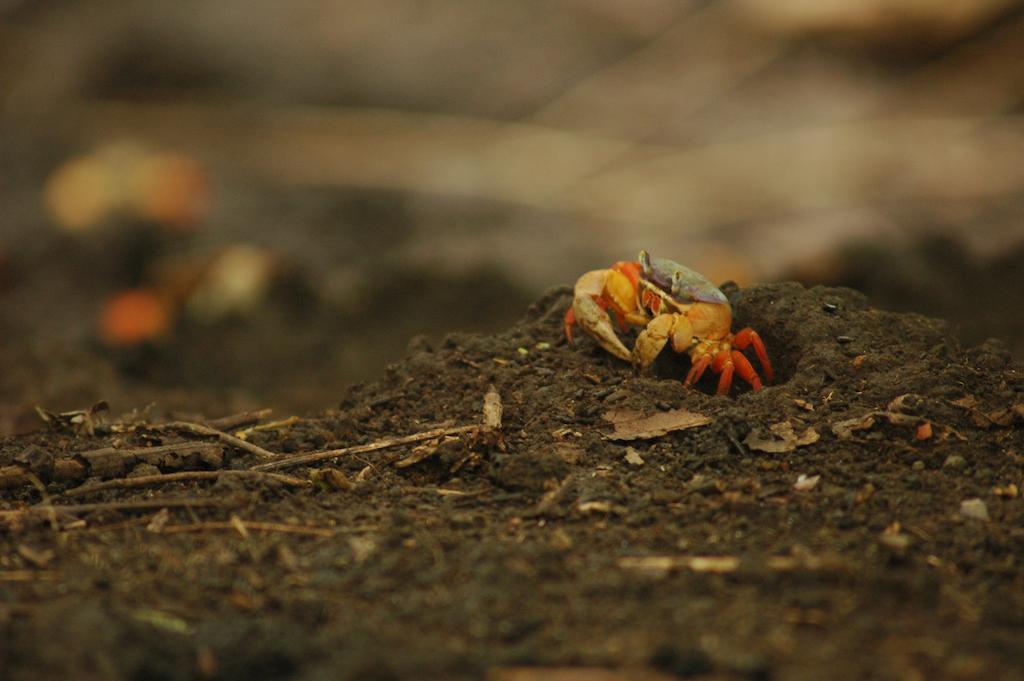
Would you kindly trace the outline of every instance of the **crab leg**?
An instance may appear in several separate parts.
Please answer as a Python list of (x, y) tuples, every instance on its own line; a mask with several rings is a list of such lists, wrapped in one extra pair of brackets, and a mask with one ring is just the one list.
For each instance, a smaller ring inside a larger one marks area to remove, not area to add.
[(762, 340), (755, 330), (749, 327), (743, 329), (735, 334), (732, 342), (733, 346), (741, 350), (746, 348), (752, 345), (762, 367), (765, 378), (770, 382), (773, 378), (773, 370), (767, 354), (766, 348)]
[(743, 354), (736, 350), (731, 351), (732, 363), (735, 368), (735, 372), (744, 380), (751, 385), (755, 392), (761, 390), (762, 384), (760, 379), (750, 362)]
[(717, 394), (722, 395), (728, 394), (732, 381), (733, 374), (735, 369), (730, 351), (726, 350), (721, 350), (715, 357), (712, 366), (712, 370), (721, 373), (717, 389)]
[(712, 357), (708, 354), (701, 355), (699, 360), (695, 360), (684, 382), (684, 387), (692, 387), (701, 377), (711, 362)]

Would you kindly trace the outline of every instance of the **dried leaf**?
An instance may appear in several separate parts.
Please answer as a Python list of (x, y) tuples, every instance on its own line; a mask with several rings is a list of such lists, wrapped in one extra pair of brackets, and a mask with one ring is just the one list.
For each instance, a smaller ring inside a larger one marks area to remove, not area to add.
[(820, 437), (816, 430), (809, 427), (800, 434), (796, 435), (792, 422), (787, 421), (774, 424), (768, 428), (774, 437), (764, 437), (753, 431), (745, 438), (744, 443), (753, 450), (771, 453), (776, 453), (792, 451), (799, 446), (806, 446), (818, 441)]
[(46, 568), (56, 555), (52, 549), (45, 549), (37, 550), (25, 544), (20, 544), (17, 548), (17, 553), (26, 561), (35, 567), (41, 569)]
[(146, 527), (146, 531), (157, 533), (161, 533), (169, 521), (171, 516), (168, 508), (163, 508), (155, 514)]
[(109, 405), (104, 399), (92, 405), (89, 409), (71, 411), (59, 413), (54, 413), (36, 406), (35, 410), (40, 419), (53, 431), (74, 434), (84, 433), (91, 436), (95, 434), (95, 426), (99, 421), (99, 415), (109, 410)]
[(405, 468), (416, 464), (434, 455), (442, 442), (442, 437), (434, 440), (428, 441), (413, 448), (408, 456), (398, 461), (394, 464), (396, 468)]
[(874, 415), (876, 411), (868, 414), (858, 417), (841, 421), (833, 424), (832, 429), (833, 433), (838, 437), (842, 439), (848, 439), (852, 437), (854, 431), (866, 429), (873, 427), (876, 421)]
[(815, 409), (812, 403), (802, 399), (794, 399), (794, 403), (799, 407), (807, 411), (814, 411)]
[(645, 463), (639, 451), (632, 447), (627, 447), (624, 454), (624, 458), (627, 463), (633, 466), (641, 466)]
[(327, 489), (345, 491), (353, 489), (354, 485), (348, 478), (343, 471), (336, 468), (323, 468), (325, 469), (316, 470), (311, 473), (310, 478), (316, 483)]
[(1024, 422), (1024, 404), (1017, 404), (1007, 408), (993, 411), (984, 415), (989, 421), (993, 425), (1004, 427), (1008, 427), (1012, 425), (1016, 422)]
[(1011, 483), (1005, 486), (997, 486), (992, 489), (993, 495), (1009, 498), (1017, 498), (1019, 494), (1019, 489), (1017, 485), (1013, 483)]
[(796, 482), (794, 483), (793, 488), (796, 491), (810, 491), (816, 486), (820, 479), (820, 475), (808, 476), (804, 474), (800, 474)]
[(601, 417), (614, 424), (614, 431), (608, 438), (612, 440), (623, 441), (658, 437), (670, 432), (702, 426), (710, 423), (712, 419), (704, 415), (681, 409), (659, 412), (646, 416), (639, 412), (630, 410), (610, 410)]
[(878, 419), (884, 419), (893, 425), (919, 427), (924, 421), (921, 417), (892, 411), (874, 411), (860, 416), (835, 423), (832, 427), (833, 434), (842, 439), (848, 439), (853, 436), (853, 431), (868, 429), (876, 425)]

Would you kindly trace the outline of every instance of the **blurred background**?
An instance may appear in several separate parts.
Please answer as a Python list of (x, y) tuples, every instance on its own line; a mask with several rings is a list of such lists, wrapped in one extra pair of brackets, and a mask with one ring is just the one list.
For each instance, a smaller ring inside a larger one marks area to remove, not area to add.
[(0, 433), (24, 429), (36, 404), (61, 410), (105, 399), (120, 412), (156, 400), (158, 409), (222, 413), (266, 405), (285, 412), (332, 407), (349, 384), (375, 377), (420, 333), (435, 341), (446, 332), (505, 329), (542, 290), (644, 249), (689, 264), (716, 281), (754, 282), (786, 279), (856, 286), (880, 306), (950, 318), (968, 345), (996, 335), (1024, 358), (1019, 297), (1024, 291), (1024, 7), (1022, 0), (512, 0), (497, 2), (438, 0), (221, 0), (217, 3), (149, 0), (0, 0)]

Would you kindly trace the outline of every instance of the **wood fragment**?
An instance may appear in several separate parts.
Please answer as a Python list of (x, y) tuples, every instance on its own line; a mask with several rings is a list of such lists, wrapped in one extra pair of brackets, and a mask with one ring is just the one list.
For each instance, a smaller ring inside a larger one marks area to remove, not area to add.
[[(195, 467), (220, 468), (223, 464), (223, 446), (217, 443), (193, 442), (182, 442), (150, 447), (124, 448), (107, 447), (78, 453), (73, 456), (55, 459), (49, 469), (37, 471), (43, 482), (72, 482), (91, 477), (106, 478), (125, 475), (139, 463), (147, 463), (166, 469)], [(26, 463), (0, 467), (0, 489), (11, 489), (31, 484), (32, 471)]]
[(188, 471), (154, 475), (122, 478), (84, 485), (66, 491), (59, 495), (65, 498), (75, 497), (106, 490), (144, 487), (182, 481), (216, 480), (221, 476), (260, 478), (271, 480), (288, 486), (299, 487), (307, 487), (313, 484), (308, 480), (281, 474), (269, 473), (247, 470), (219, 470), (215, 471)]
[(483, 421), (484, 427), (493, 430), (500, 430), (502, 426), (502, 420), (503, 408), (501, 398), (494, 385), (490, 385), (484, 397), (483, 412)]

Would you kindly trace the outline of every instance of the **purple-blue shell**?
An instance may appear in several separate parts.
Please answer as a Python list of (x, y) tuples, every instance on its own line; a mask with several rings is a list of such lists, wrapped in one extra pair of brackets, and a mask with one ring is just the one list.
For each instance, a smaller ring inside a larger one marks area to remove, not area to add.
[(680, 264), (668, 259), (651, 257), (646, 251), (641, 251), (639, 255), (643, 278), (672, 296), (673, 299), (681, 303), (704, 302), (728, 305), (728, 300), (721, 290), (700, 274)]

